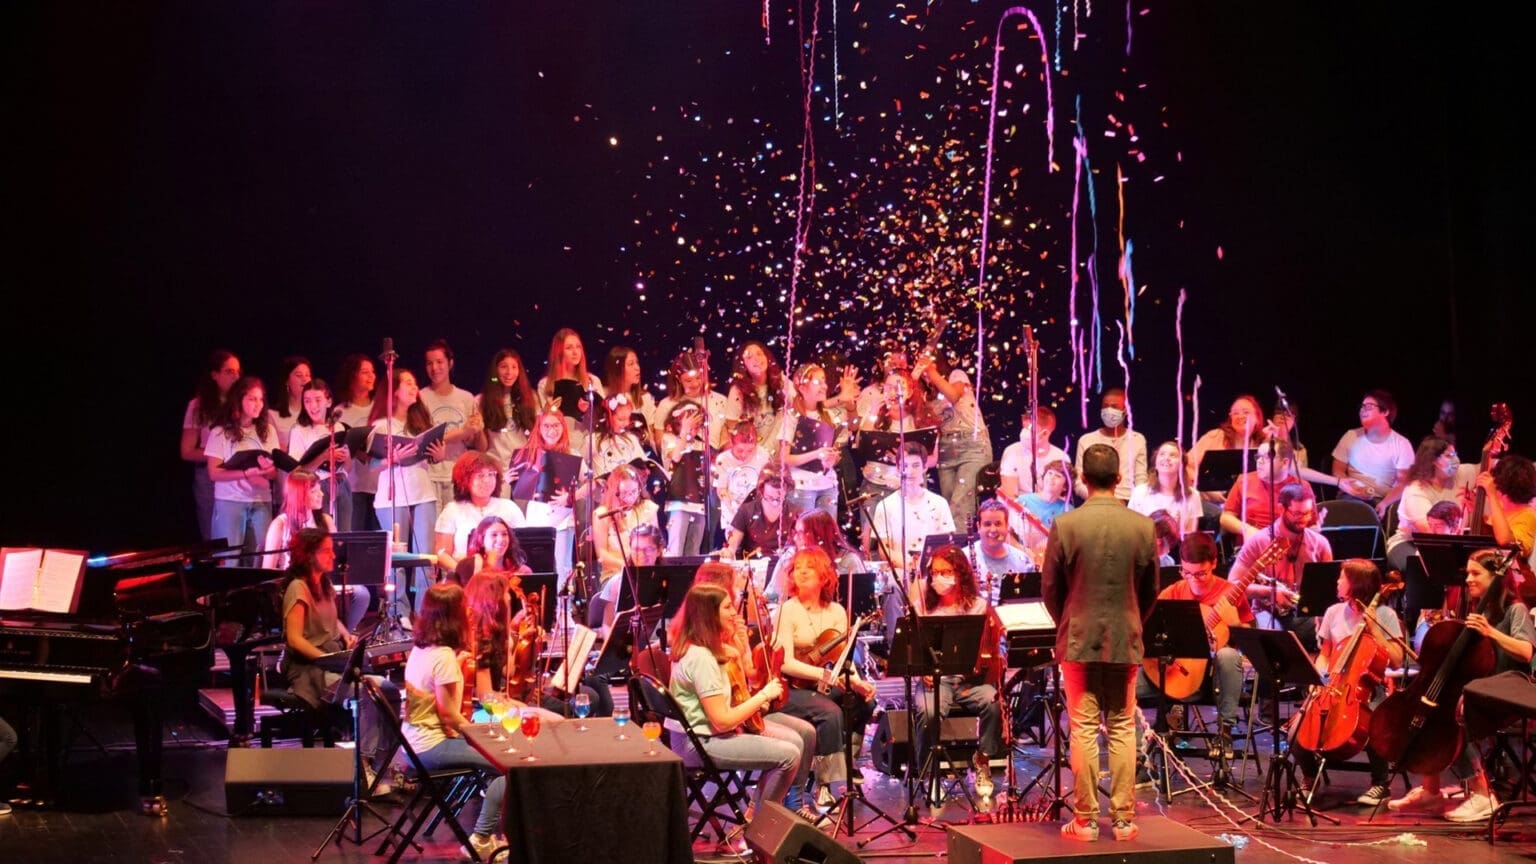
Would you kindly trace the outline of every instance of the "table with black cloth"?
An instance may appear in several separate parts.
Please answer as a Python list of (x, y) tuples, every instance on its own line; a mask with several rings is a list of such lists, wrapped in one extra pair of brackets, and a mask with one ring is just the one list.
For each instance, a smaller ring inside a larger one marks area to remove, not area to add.
[[(644, 755), (649, 745), (635, 724), (625, 727), (630, 740), (616, 740), (619, 728), (611, 718), (587, 718), (587, 732), (578, 732), (576, 720), (546, 724), (532, 743), (519, 732), (508, 735), (509, 741), (493, 741), (494, 727), (477, 725), (467, 730), (465, 739), (506, 775), (505, 828), (510, 846), (509, 862), (612, 861), (674, 862), (688, 864), (693, 861), (681, 758), (657, 742), (658, 756)], [(532, 750), (538, 761), (521, 761)], [(515, 754), (504, 753), (509, 744), (519, 749)]]

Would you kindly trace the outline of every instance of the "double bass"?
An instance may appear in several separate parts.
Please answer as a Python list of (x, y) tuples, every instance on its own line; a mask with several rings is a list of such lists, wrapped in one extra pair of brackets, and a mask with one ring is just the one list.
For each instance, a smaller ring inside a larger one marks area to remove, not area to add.
[(1351, 758), (1365, 746), (1370, 733), (1373, 713), (1369, 703), (1376, 687), (1383, 682), (1390, 656), (1368, 632), (1380, 602), (1404, 586), (1395, 570), (1371, 599), (1358, 626), (1343, 651), (1334, 659), (1327, 684), (1313, 689), (1299, 710), (1293, 745), (1337, 762)]
[[(1482, 450), (1482, 455), (1479, 466), (1479, 475), (1490, 471), (1493, 459), (1500, 455), (1507, 449), (1512, 423), (1512, 415), (1506, 403), (1494, 403), (1490, 409), (1490, 420), (1493, 426)], [(1463, 527), (1463, 532), (1475, 535), (1486, 535), (1492, 533), (1486, 519), (1487, 507), (1487, 491), (1480, 486), (1476, 489), (1474, 503)]]

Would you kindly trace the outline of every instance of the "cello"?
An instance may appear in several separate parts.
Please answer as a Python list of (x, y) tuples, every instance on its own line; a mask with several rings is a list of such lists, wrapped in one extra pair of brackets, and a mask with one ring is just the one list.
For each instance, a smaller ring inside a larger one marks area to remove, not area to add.
[(1351, 758), (1365, 746), (1371, 729), (1373, 713), (1369, 703), (1375, 689), (1384, 679), (1390, 656), (1368, 632), (1379, 602), (1404, 587), (1399, 573), (1392, 571), (1366, 607), (1362, 619), (1343, 651), (1334, 660), (1327, 684), (1314, 689), (1300, 708), (1293, 745), (1318, 754), (1327, 759), (1341, 761)]
[[(1436, 774), (1450, 765), (1463, 747), (1463, 731), (1454, 714), (1463, 688), (1469, 682), (1494, 673), (1496, 654), (1492, 641), (1471, 630), (1460, 620), (1444, 620), (1434, 625), (1424, 636), (1420, 650), (1420, 673), (1411, 684), (1388, 697), (1375, 711), (1370, 724), (1370, 749), (1397, 768), (1420, 774)], [(1485, 594), (1476, 612), (1484, 615), (1491, 597)]]
[[(1490, 471), (1493, 459), (1502, 454), (1508, 448), (1508, 440), (1512, 425), (1512, 415), (1506, 403), (1494, 403), (1490, 409), (1490, 419), (1493, 425), (1482, 451), (1482, 455), (1479, 466), (1479, 475)], [(1464, 533), (1476, 535), (1487, 535), (1492, 533), (1491, 528), (1486, 519), (1487, 507), (1487, 491), (1479, 485), (1475, 493), (1474, 503), (1463, 529)]]

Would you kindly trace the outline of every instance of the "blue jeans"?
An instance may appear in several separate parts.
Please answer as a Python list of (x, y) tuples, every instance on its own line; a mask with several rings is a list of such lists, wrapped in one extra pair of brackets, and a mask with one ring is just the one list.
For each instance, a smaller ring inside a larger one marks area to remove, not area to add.
[(559, 577), (560, 586), (562, 590), (574, 567), (574, 528), (569, 528), (556, 529), (554, 550), (556, 571)]
[(242, 557), (224, 559), (223, 566), (258, 566), (254, 553), (265, 540), (267, 529), (272, 519), (271, 503), (267, 502), (251, 502), (214, 500), (211, 526), (211, 539), (226, 539), (231, 548), (240, 548), (245, 551)]
[[(1199, 692), (1189, 699), (1214, 699), (1217, 706), (1219, 724), (1232, 728), (1238, 718), (1243, 684), (1242, 655), (1233, 647), (1226, 646), (1216, 651), (1207, 669), (1207, 674)], [(1138, 671), (1136, 685), (1136, 695), (1138, 703), (1151, 702), (1159, 698), (1160, 692), (1156, 685), (1143, 668)], [(1136, 726), (1138, 752), (1143, 738), (1142, 724)]]
[[(704, 748), (717, 767), (723, 770), (759, 770), (763, 772), (757, 784), (754, 808), (760, 813), (763, 800), (780, 801), (793, 789), (803, 790), (810, 763), (810, 755), (806, 753), (803, 731), (786, 724), (782, 715), (772, 715), (762, 734), (737, 733), (707, 738), (703, 742)], [(682, 757), (685, 764), (696, 763), (698, 758), (693, 754), (691, 739), (684, 738)], [(794, 718), (788, 718), (800, 724), (809, 725)]]
[[(980, 720), (978, 743), (979, 750), (990, 758), (1004, 753), (1001, 736), (1001, 717), (996, 690), (992, 685), (984, 683), (967, 684), (962, 676), (942, 676), (938, 690), (940, 717), (949, 716), (955, 705), (961, 707), (967, 716), (978, 716)], [(919, 751), (924, 750), (927, 745), (924, 740), (934, 707), (934, 694), (924, 682), (919, 682), (916, 691), (918, 709), (916, 713), (916, 733), (913, 737), (919, 741)]]
[(702, 546), (706, 516), (702, 513), (693, 513), (681, 510), (669, 510), (667, 515), (665, 556), (670, 557), (689, 555), (698, 555)]
[(785, 494), (785, 503), (796, 516), (804, 514), (814, 508), (818, 508), (826, 512), (836, 520), (837, 515), (838, 490), (835, 486), (824, 490), (797, 489), (788, 489)]
[[(478, 768), (493, 772), (496, 768), (464, 739), (460, 738), (448, 738), (429, 749), (418, 753), (423, 764), (431, 771), (453, 768)], [(487, 836), (493, 834), (502, 813), (506, 782), (505, 775), (498, 775), (487, 786), (484, 802), (478, 815), (473, 829), (476, 834)]]
[(957, 526), (965, 526), (968, 519), (977, 513), (978, 500), (976, 481), (979, 470), (992, 461), (993, 453), (990, 439), (983, 433), (974, 437), (969, 432), (944, 434), (940, 440), (937, 467), (940, 493), (948, 501), (953, 518)]

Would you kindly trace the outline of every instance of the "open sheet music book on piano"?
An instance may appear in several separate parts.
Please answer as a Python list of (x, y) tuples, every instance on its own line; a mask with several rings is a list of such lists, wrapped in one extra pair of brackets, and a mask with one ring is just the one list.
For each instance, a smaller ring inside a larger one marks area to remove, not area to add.
[(87, 556), (85, 551), (20, 547), (4, 547), (0, 552), (0, 611), (35, 611), (68, 614), (75, 613), (79, 600)]

